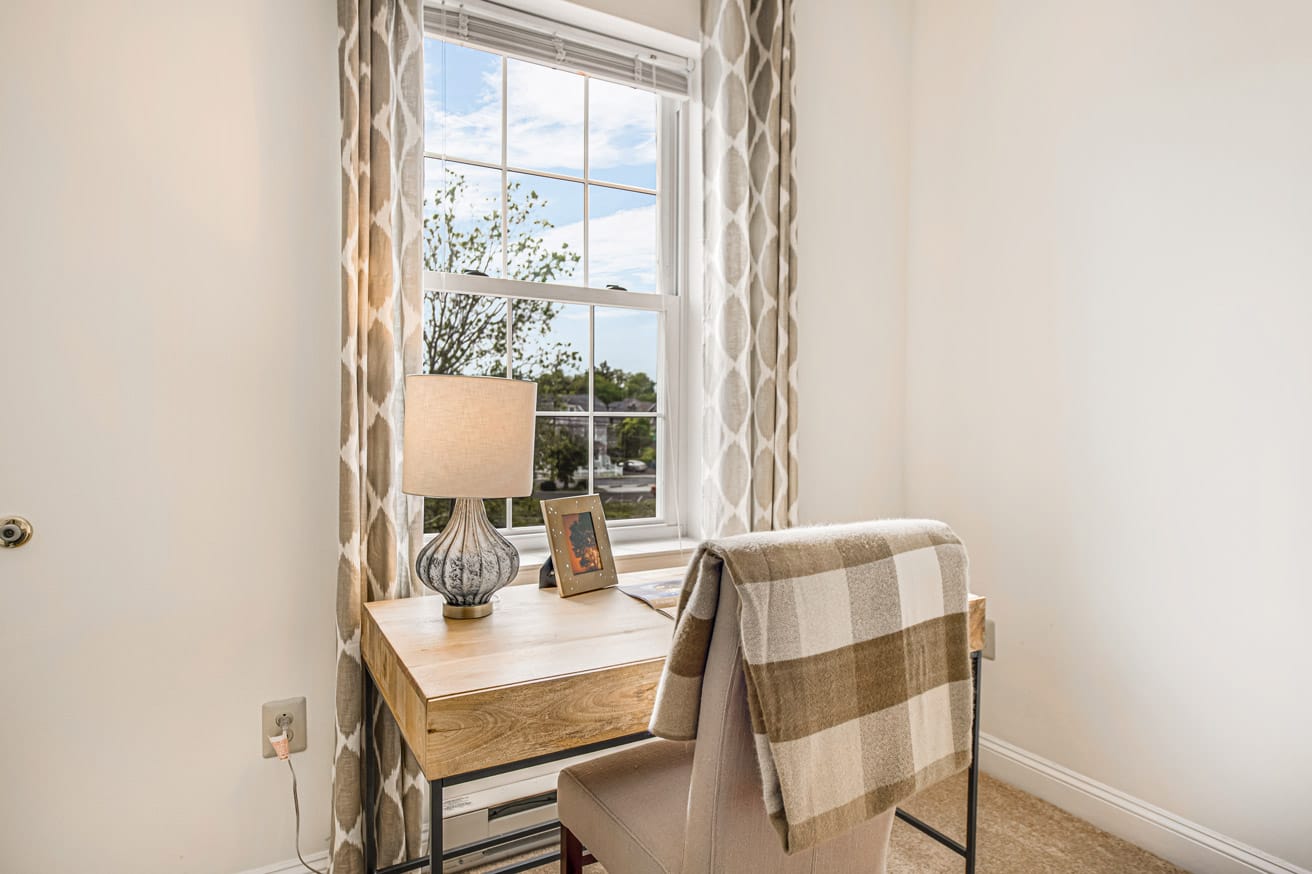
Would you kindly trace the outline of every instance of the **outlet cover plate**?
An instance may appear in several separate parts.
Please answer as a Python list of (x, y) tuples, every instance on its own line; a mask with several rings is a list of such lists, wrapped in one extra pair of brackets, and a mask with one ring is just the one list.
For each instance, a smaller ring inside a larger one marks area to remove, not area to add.
[(268, 738), (280, 734), (277, 721), (280, 714), (288, 714), (293, 718), (289, 728), (291, 735), (289, 746), (289, 752), (294, 753), (306, 750), (308, 737), (305, 696), (268, 702), (262, 705), (261, 724), (261, 736), (262, 754), (264, 758), (274, 758), (276, 754), (269, 742)]

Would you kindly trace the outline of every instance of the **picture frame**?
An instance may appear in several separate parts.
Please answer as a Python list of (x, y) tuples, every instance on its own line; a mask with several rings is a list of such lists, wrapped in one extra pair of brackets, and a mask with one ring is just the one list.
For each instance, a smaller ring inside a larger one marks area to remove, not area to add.
[(616, 585), (618, 580), (600, 496), (594, 494), (540, 501), (560, 597), (567, 597)]

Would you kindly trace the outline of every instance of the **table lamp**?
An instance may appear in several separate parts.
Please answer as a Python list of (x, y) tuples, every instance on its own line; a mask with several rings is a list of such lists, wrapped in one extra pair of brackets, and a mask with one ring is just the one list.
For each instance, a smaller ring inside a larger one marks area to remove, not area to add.
[(444, 616), (464, 619), (484, 617), (492, 613), (492, 595), (511, 581), (520, 569), (517, 549), (490, 523), (482, 499), (519, 497), (531, 494), (537, 383), (502, 378), (441, 375), (407, 375), (404, 390), (403, 491), (410, 495), (456, 499), (445, 529), (418, 553), (415, 571), (422, 582), (445, 598)]

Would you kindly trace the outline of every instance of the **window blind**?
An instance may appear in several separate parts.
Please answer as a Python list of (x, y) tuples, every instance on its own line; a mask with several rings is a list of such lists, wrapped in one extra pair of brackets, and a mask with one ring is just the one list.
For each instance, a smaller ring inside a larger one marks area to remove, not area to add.
[(586, 74), (617, 83), (682, 97), (687, 96), (692, 60), (663, 52), (487, 2), (442, 2), (426, 4), (424, 11), (424, 24), (427, 35), (476, 48), (484, 49), (557, 68)]

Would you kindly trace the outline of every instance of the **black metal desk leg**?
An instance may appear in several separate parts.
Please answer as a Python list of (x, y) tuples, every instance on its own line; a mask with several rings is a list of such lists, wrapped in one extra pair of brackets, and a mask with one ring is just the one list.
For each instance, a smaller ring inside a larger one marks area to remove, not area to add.
[(361, 718), (361, 738), (359, 762), (363, 786), (361, 818), (362, 842), (365, 874), (372, 874), (376, 871), (375, 820), (376, 779), (377, 772), (374, 763), (372, 730), (375, 696), (375, 686), (370, 670), (362, 663), (363, 687)]
[(430, 874), (443, 874), (443, 858), (444, 852), (442, 815), (443, 809), (443, 779), (436, 779), (429, 782), (430, 794), (430, 851), (429, 856)]
[(966, 874), (974, 874), (976, 866), (977, 838), (977, 813), (979, 766), (980, 706), (981, 676), (982, 661), (980, 652), (976, 651), (971, 654), (974, 693), (973, 697), (972, 756), (968, 777), (967, 818), (965, 868)]

